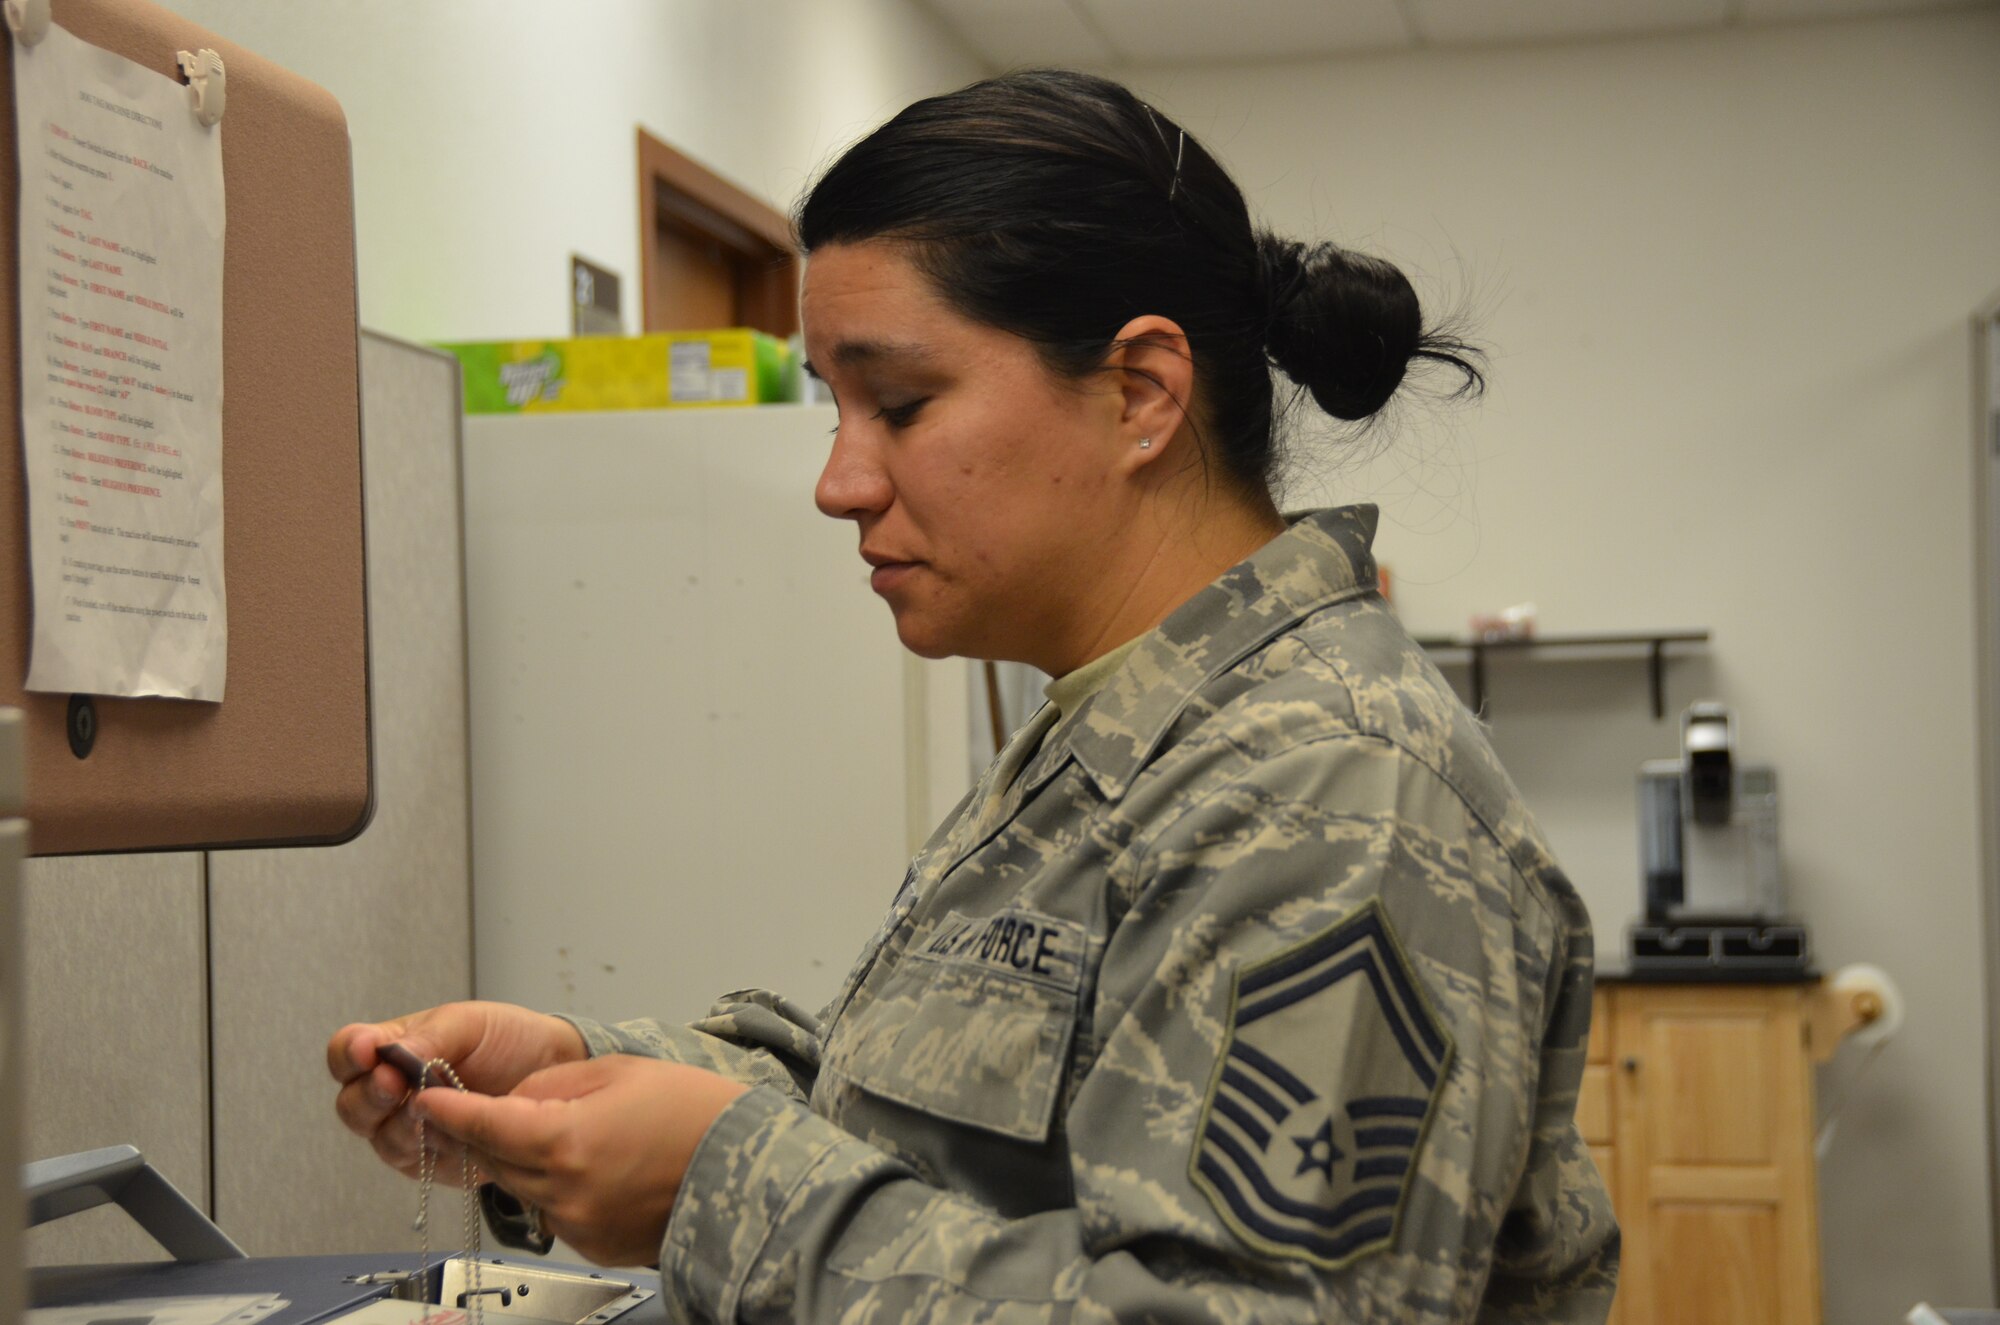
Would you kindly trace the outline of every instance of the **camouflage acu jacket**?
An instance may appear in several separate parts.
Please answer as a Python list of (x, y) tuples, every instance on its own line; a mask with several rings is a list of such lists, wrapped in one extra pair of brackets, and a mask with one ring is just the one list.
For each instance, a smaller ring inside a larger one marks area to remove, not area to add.
[(757, 1321), (1596, 1322), (1608, 1311), (1619, 1242), (1603, 1186), (1572, 1121), (1588, 1026), (1592, 954), (1587, 917), (1473, 720), (1374, 591), (1372, 507), (1313, 513), (1181, 606), (1061, 727), (1031, 722), (914, 861), (888, 915), (831, 1006), (818, 1017), (761, 991), (732, 995), (696, 1026), (579, 1023), (593, 1050), (688, 1060), (757, 1085), (720, 1116), (697, 1149), (661, 1249), (661, 1272), (678, 1318)]

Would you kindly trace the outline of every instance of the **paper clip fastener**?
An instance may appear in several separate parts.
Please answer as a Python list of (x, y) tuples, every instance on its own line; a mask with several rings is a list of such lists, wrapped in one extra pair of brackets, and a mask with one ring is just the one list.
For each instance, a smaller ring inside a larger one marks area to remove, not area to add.
[(226, 74), (221, 56), (211, 48), (202, 48), (198, 52), (178, 51), (177, 60), (183, 79), (190, 88), (195, 116), (202, 125), (211, 127), (220, 122), (226, 107)]
[(24, 45), (32, 47), (44, 38), (51, 24), (51, 0), (4, 0), (4, 14), (8, 25)]

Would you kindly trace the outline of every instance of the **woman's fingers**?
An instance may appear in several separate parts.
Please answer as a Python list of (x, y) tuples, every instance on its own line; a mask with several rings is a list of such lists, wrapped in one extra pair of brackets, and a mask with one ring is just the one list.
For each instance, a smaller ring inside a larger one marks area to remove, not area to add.
[[(345, 1127), (368, 1141), (380, 1160), (407, 1176), (416, 1177), (421, 1171), (422, 1152), (416, 1126), (404, 1107), (411, 1094), (411, 1083), (404, 1073), (382, 1059), (381, 1050), (386, 1045), (402, 1045), (421, 1061), (468, 1052), (467, 1039), (476, 1044), (478, 1016), (464, 1005), (451, 1005), (379, 1023), (352, 1023), (330, 1037), (325, 1054), (329, 1072), (340, 1085), (335, 1098), (335, 1113)], [(431, 1145), (431, 1149), (455, 1152), (455, 1143)], [(455, 1162), (454, 1154), (445, 1154), (445, 1162)]]
[(548, 1167), (548, 1157), (562, 1140), (566, 1121), (562, 1102), (515, 1095), (496, 1097), (436, 1087), (422, 1092), (415, 1103), (433, 1134), (468, 1145), (489, 1159), (496, 1173), (502, 1168), (518, 1172), (540, 1173)]
[[(580, 1033), (567, 1021), (504, 1004), (460, 1002), (384, 1022), (350, 1024), (331, 1036), (326, 1053), (329, 1072), (339, 1084), (334, 1107), (344, 1126), (366, 1138), (381, 1160), (411, 1177), (423, 1171), (426, 1149), (436, 1152), (434, 1173), (442, 1183), (455, 1183), (468, 1154), (479, 1173), (547, 1212), (549, 1225), (585, 1254), (608, 1263), (640, 1263), (654, 1256), (691, 1149), (716, 1112), (744, 1088), (692, 1068), (618, 1055), (590, 1059)], [(383, 1059), (383, 1048), (399, 1045), (420, 1062), (443, 1058), (466, 1089), (431, 1087), (412, 1094), (407, 1076)]]
[[(328, 1071), (341, 1085), (335, 1100), (336, 1114), (349, 1130), (374, 1142), (387, 1130), (403, 1131), (393, 1126), (412, 1085), (403, 1073), (382, 1059), (381, 1050), (385, 1045), (402, 1044), (420, 1058), (435, 1056), (430, 1047), (433, 1042), (455, 1040), (448, 1018), (436, 1016), (447, 1009), (436, 1009), (431, 1012), (379, 1023), (354, 1023), (340, 1029), (329, 1040), (326, 1052)], [(375, 1148), (388, 1160), (392, 1154), (414, 1153), (414, 1139), (393, 1134)]]
[(364, 1137), (372, 1136), (401, 1105), (408, 1093), (400, 1074), (385, 1067), (373, 1070), (347, 1082), (336, 1094), (335, 1107), (337, 1115), (348, 1129)]
[(328, 1070), (335, 1080), (344, 1083), (355, 1079), (372, 1069), (378, 1060), (376, 1051), (379, 1045), (401, 1038), (408, 1026), (405, 1018), (375, 1023), (352, 1023), (342, 1027), (329, 1039), (326, 1053)]
[(437, 1174), (457, 1175), (460, 1155), (469, 1152), (480, 1174), (543, 1211), (548, 1227), (584, 1255), (601, 1263), (636, 1264), (653, 1260), (691, 1154), (715, 1116), (746, 1089), (740, 1084), (682, 1065), (613, 1055), (549, 1067), (524, 1077), (507, 1096), (435, 1087), (423, 1090), (370, 1138), (380, 1155), (408, 1174), (418, 1171), (415, 1124), (421, 1118), (431, 1146), (440, 1151)]
[(339, 1083), (334, 1108), (344, 1127), (367, 1140), (383, 1161), (409, 1175), (419, 1172), (421, 1153), (414, 1124), (404, 1108), (413, 1084), (407, 1073), (384, 1061), (384, 1049), (396, 1045), (421, 1064), (443, 1059), (469, 1089), (502, 1096), (526, 1076), (553, 1063), (584, 1056), (581, 1036), (566, 1022), (507, 1004), (463, 1001), (380, 1022), (348, 1024), (330, 1036), (325, 1053), (329, 1074)]

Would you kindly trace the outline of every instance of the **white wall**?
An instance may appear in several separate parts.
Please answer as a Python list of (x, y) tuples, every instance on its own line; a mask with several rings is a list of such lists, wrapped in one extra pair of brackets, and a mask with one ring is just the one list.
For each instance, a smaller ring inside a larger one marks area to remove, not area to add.
[(835, 412), (823, 405), (752, 410), (683, 410), (470, 417), (465, 426), (465, 514), (478, 993), (483, 996), (607, 1020), (640, 1015), (690, 1021), (728, 989), (774, 988), (815, 1010), (831, 998), (898, 887), (908, 858), (912, 802), (930, 829), (928, 771), (905, 729), (908, 676), (887, 609), (868, 591), (852, 528), (822, 517), (809, 502)]
[[(1889, 968), (1908, 996), (1909, 1025), (1857, 1087), (1822, 1175), (1828, 1320), (1842, 1325), (1898, 1319), (1916, 1299), (1972, 1304), (1992, 1301), (1973, 671), (1970, 314), (2000, 281), (2000, 19), (1992, 12), (1605, 43), (1395, 56), (1287, 66), (1124, 71), (1220, 153), (1275, 226), (1381, 252), (1419, 272), (1420, 287), (1465, 296), (1493, 353), (1493, 392), (1477, 412), (1405, 418), (1378, 464), (1342, 469), (1321, 450), (1309, 468), (1338, 495), (1385, 502), (1384, 552), (1407, 620), (1422, 630), (1461, 631), (1470, 611), (1534, 599), (1548, 632), (1706, 626), (1716, 633), (1707, 657), (1673, 665), (1668, 704), (1716, 695), (1738, 709), (1744, 755), (1779, 768), (1789, 886), (1828, 968), (1867, 959)], [(1645, 670), (1637, 663), (1497, 665), (1490, 708), (1497, 743), (1593, 910), (1603, 953), (1616, 957), (1638, 903), (1633, 775), (1641, 759), (1675, 754), (1676, 731), (1645, 714)], [(1820, 1083), (1830, 1099), (1851, 1062)]]
[(640, 125), (783, 210), (829, 154), (914, 98), (968, 82), (984, 70), (915, 0), (584, 0), (558, 5), (517, 0), (358, 0), (309, 4), (281, 0), (164, 0), (165, 6), (326, 87), (343, 103), (354, 143), (361, 321), (371, 329), (420, 340), (569, 335), (569, 256), (578, 252), (623, 276), (626, 329), (636, 331), (640, 315), (636, 127)]

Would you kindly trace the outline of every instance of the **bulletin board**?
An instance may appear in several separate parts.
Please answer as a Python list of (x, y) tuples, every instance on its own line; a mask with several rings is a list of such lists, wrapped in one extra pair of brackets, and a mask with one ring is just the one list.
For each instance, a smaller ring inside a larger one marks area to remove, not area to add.
[[(214, 49), (227, 69), (227, 107), (221, 130), (227, 214), (223, 286), (223, 408), (224, 566), (229, 620), (227, 697), (221, 702), (91, 697), (88, 718), (73, 718), (72, 696), (26, 692), (32, 606), (21, 438), (17, 191), (12, 36), (0, 80), (0, 428), (0, 703), (26, 712), (27, 816), (35, 855), (338, 842), (360, 833), (371, 811), (371, 761), (351, 155), (344, 113), (325, 90), (145, 0), (54, 0), (53, 22), (80, 39), (178, 80), (177, 50)], [(71, 740), (79, 720), (91, 737), (81, 757)]]

